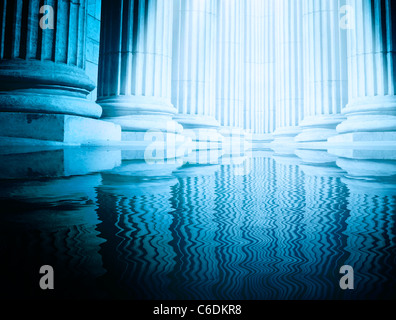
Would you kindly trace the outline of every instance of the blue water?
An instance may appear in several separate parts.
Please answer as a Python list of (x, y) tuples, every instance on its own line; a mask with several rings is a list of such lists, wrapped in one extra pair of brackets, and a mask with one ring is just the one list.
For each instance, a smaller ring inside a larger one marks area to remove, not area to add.
[[(115, 159), (108, 168), (94, 170), (87, 174), (78, 174), (63, 152), (43, 152), (35, 161), (26, 156), (18, 160), (26, 165), (15, 165), (15, 155), (3, 155), (0, 185), (0, 254), (2, 258), (1, 297), (161, 299), (396, 299), (396, 245), (396, 162), (389, 160), (360, 160), (333, 156), (322, 150), (312, 154), (278, 154), (272, 151), (256, 152), (244, 157), (222, 157), (217, 164), (169, 164), (148, 165), (143, 162)], [(52, 265), (55, 276), (55, 290), (45, 292), (39, 288), (39, 267), (45, 264)], [(342, 265), (351, 265), (354, 270), (354, 290), (342, 290), (339, 285)], [(98, 159), (109, 164), (112, 156)]]

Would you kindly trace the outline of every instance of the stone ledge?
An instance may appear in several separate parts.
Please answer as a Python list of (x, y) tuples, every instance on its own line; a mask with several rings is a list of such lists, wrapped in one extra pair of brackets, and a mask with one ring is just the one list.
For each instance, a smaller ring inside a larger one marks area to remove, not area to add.
[(0, 179), (24, 179), (28, 178), (33, 179), (47, 177), (45, 178), (64, 177), (82, 175), (109, 170), (121, 165), (121, 150), (109, 150), (102, 148), (92, 148), (68, 147), (56, 150), (42, 150), (35, 151), (32, 149), (26, 149), (25, 152), (20, 152), (4, 154), (0, 154)]
[(97, 141), (121, 141), (121, 127), (115, 124), (100, 120), (76, 116), (56, 114), (24, 113), (0, 112), (0, 137), (19, 138), (26, 139), (28, 145), (31, 138), (37, 142), (42, 140), (45, 145), (48, 141), (59, 142), (65, 145), (79, 145), (83, 143), (87, 143)]
[(329, 138), (328, 141), (330, 143), (340, 143), (338, 144), (347, 143), (359, 143), (372, 144), (383, 143), (387, 144), (388, 143), (396, 145), (396, 132), (358, 132), (354, 133), (350, 133), (342, 134)]

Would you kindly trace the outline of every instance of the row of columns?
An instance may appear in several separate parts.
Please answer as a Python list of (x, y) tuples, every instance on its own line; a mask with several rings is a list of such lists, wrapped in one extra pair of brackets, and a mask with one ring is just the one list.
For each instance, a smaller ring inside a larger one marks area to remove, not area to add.
[(392, 18), (395, 11), (395, 4), (387, 0), (352, 0), (342, 1), (282, 0), (277, 2), (277, 12), (279, 31), (285, 31), (278, 34), (277, 57), (278, 74), (277, 91), (277, 129), (273, 136), (288, 136), (293, 141), (300, 142), (327, 141), (337, 143), (353, 143), (394, 142), (396, 137), (396, 108), (394, 58), (395, 31), (396, 26)]
[[(22, 114), (69, 115), (93, 119), (102, 119), (117, 125), (122, 129), (122, 141), (143, 141), (147, 130), (177, 135), (182, 133), (197, 142), (215, 142), (214, 147), (219, 148), (223, 137), (244, 136), (244, 132), (259, 135), (272, 134), (277, 142), (290, 141), (302, 142), (321, 141), (341, 142), (356, 141), (394, 141), (396, 137), (396, 107), (394, 59), (395, 25), (392, 14), (396, 5), (389, 0), (270, 0), (266, 1), (220, 0), (102, 0), (101, 36), (97, 104), (85, 98), (95, 87), (85, 73), (86, 0), (64, 1), (53, 0), (48, 2), (56, 18), (53, 28), (39, 28), (43, 11), (39, 0), (1, 2), (0, 93), (0, 121), (5, 122), (12, 116), (17, 123)], [(348, 17), (347, 27), (342, 26), (341, 20)]]

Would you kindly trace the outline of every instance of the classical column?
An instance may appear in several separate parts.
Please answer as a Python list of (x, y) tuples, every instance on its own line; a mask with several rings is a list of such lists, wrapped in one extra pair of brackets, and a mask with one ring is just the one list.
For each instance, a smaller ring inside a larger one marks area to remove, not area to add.
[(321, 0), (317, 1), (303, 0), (304, 18), (304, 60), (305, 81), (304, 102), (304, 119), (299, 125), (304, 131), (294, 139), (299, 142), (326, 141), (329, 137), (337, 134), (336, 127), (346, 118), (340, 114), (342, 109), (347, 104), (347, 53), (346, 30), (340, 27), (340, 19), (339, 10), (344, 4), (345, 0)]
[(182, 131), (182, 127), (171, 119), (177, 111), (171, 103), (172, 32), (173, 10), (173, 0), (167, 0), (157, 1), (153, 0), (104, 0), (102, 4), (101, 37), (98, 84), (98, 102), (103, 108), (103, 119), (122, 125), (122, 139), (126, 141), (144, 141), (148, 131), (163, 133), (166, 138)]
[(239, 0), (218, 0), (218, 4), (216, 60), (216, 68), (217, 72), (216, 77), (216, 117), (222, 126), (220, 131), (225, 138), (225, 145), (231, 146), (235, 148), (242, 140), (245, 134), (243, 129), (244, 125), (244, 99), (243, 95), (244, 67), (244, 40), (244, 7), (247, 1)]
[(95, 119), (100, 118), (102, 111), (100, 106), (86, 98), (95, 86), (85, 73), (85, 41), (86, 19), (86, 1), (46, 1), (47, 5), (41, 6), (42, 2), (38, 0), (1, 1), (0, 22), (1, 26), (0, 43), (0, 136), (11, 138), (25, 138), (39, 140), (56, 141), (69, 144), (75, 144), (95, 140), (120, 140), (120, 127)]
[(276, 124), (276, 129), (274, 133), (275, 142), (288, 141), (293, 141), (294, 137), (302, 131), (298, 126), (303, 116), (303, 104), (304, 100), (303, 83), (303, 27), (303, 23), (302, 0), (275, 0), (276, 26), (275, 30), (276, 44)]
[(274, 110), (275, 104), (275, 68), (274, 27), (274, 1), (251, 0), (246, 2), (245, 7), (245, 52), (244, 56), (245, 60), (244, 99), (244, 127), (247, 133), (251, 134), (252, 140), (255, 146), (260, 142), (272, 140), (270, 133), (273, 132), (275, 124), (275, 114)]
[(174, 119), (184, 126), (183, 134), (191, 137), (194, 142), (194, 149), (219, 148), (222, 138), (218, 132), (219, 124), (215, 117), (215, 97), (214, 93), (215, 77), (215, 50), (216, 28), (216, 0), (174, 0), (174, 21), (173, 28), (174, 32), (173, 51), (172, 84), (172, 102), (179, 112)]
[(396, 96), (395, 87), (396, 79), (395, 66), (396, 54), (394, 49), (396, 42), (396, 30), (395, 15), (396, 5), (394, 1), (384, 0), (349, 0), (351, 21), (348, 33), (348, 46), (349, 102), (343, 112), (348, 119), (337, 127), (337, 131), (342, 135), (330, 138), (329, 142), (353, 142), (374, 143), (387, 141), (393, 144), (396, 140)]
[[(305, 201), (304, 174), (298, 166), (302, 161), (294, 155), (280, 155), (274, 154), (273, 157), (275, 164), (271, 175), (275, 181), (272, 196), (272, 208), (268, 214), (272, 231), (270, 240), (269, 240), (271, 251), (268, 255), (273, 270), (292, 270), (297, 267), (300, 271), (297, 273), (284, 272), (280, 273), (273, 271), (278, 277), (272, 280), (276, 283), (276, 299), (290, 299), (302, 295), (302, 291), (298, 287), (288, 285), (291, 283), (299, 283), (303, 282), (304, 276), (300, 267), (304, 265), (307, 261), (301, 251), (304, 237), (303, 232), (305, 216)], [(290, 242), (296, 241), (300, 244), (291, 250), (289, 246)]]

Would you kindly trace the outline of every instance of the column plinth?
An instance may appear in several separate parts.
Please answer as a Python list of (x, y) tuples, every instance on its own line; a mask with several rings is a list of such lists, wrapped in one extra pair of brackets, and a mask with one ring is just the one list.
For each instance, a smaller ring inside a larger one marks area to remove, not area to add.
[(337, 135), (338, 133), (336, 129), (337, 125), (347, 118), (340, 114), (338, 115), (319, 115), (315, 116), (307, 117), (300, 123), (300, 127), (302, 131), (299, 135), (295, 137), (295, 142), (310, 142), (327, 141), (328, 138)]

